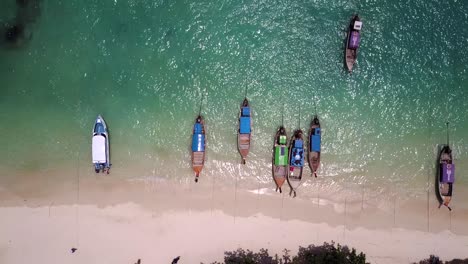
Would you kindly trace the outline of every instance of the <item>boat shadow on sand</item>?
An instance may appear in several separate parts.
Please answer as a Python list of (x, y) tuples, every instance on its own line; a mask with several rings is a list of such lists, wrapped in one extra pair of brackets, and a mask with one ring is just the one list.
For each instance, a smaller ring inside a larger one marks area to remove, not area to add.
[(437, 147), (437, 152), (436, 159), (434, 164), (435, 168), (434, 173), (434, 190), (435, 196), (439, 204), (442, 204), (443, 202), (443, 198), (440, 196), (438, 188), (439, 188), (439, 176), (441, 151), (444, 146), (446, 146), (446, 144), (438, 144)]

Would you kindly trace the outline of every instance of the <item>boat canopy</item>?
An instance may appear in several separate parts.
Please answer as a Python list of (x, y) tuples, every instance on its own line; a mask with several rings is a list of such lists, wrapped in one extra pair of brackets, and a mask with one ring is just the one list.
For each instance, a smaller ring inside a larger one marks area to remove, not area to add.
[(105, 163), (107, 162), (106, 153), (106, 140), (105, 136), (101, 135), (94, 135), (92, 141), (92, 157), (93, 163)]
[(360, 37), (360, 33), (357, 31), (352, 31), (351, 34), (349, 42), (349, 49), (357, 49), (359, 47)]
[(455, 179), (455, 164), (442, 164), (442, 173), (441, 182), (446, 183), (454, 183)]
[(286, 144), (287, 142), (287, 137), (284, 135), (280, 135), (279, 138), (279, 144)]
[(201, 123), (195, 123), (194, 126), (194, 134), (201, 134), (203, 129), (202, 130), (202, 126)]
[(310, 135), (310, 149), (314, 152), (320, 152), (321, 150), (321, 129), (319, 128), (315, 128), (312, 135)]
[(362, 28), (362, 22), (360, 21), (356, 21), (355, 20), (353, 29), (356, 30), (360, 31)]
[(195, 152), (201, 152), (205, 151), (205, 135), (203, 134), (194, 134), (192, 137), (192, 151)]
[(291, 161), (291, 165), (296, 167), (300, 167), (304, 166), (304, 153), (303, 144), (302, 140), (295, 140), (294, 148), (292, 150)]
[(242, 107), (242, 111), (241, 115), (246, 117), (249, 116), (250, 116), (250, 107)]
[(276, 146), (275, 149), (274, 160), (274, 164), (277, 166), (287, 166), (288, 164), (288, 147), (284, 146)]
[(303, 140), (295, 140), (295, 142), (294, 147), (297, 148), (303, 148)]
[(240, 133), (243, 134), (250, 134), (251, 130), (250, 121), (250, 117), (240, 117)]

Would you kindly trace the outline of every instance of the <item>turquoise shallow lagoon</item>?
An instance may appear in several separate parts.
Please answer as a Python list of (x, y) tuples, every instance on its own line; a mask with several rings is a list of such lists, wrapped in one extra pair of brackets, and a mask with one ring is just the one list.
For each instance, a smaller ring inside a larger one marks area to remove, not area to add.
[[(318, 180), (310, 178), (308, 167), (305, 172), (306, 181), (299, 195), (312, 196), (318, 184), (336, 195), (362, 190), (387, 201), (399, 193), (404, 200), (413, 197), (426, 198), (428, 186), (433, 183), (437, 145), (446, 142), (445, 122), (450, 121), (450, 135), (457, 163), (457, 186), (468, 187), (468, 2), (464, 1), (207, 1), (75, 1), (58, 1), (44, 0), (35, 19), (28, 27), (33, 37), (17, 48), (12, 48), (2, 43), (0, 50), (0, 182), (10, 182), (19, 176), (32, 177), (63, 169), (70, 179), (78, 175), (85, 177), (93, 175), (90, 144), (94, 117), (102, 113), (110, 128), (112, 165), (111, 177), (169, 179), (179, 182), (192, 181), (189, 150), (191, 127), (203, 96), (202, 111), (207, 123), (208, 159), (201, 177), (229, 185), (241, 178), (247, 188), (275, 188), (271, 176), (271, 148), (273, 135), (284, 113), (284, 122), (290, 132), (298, 126), (301, 107), (300, 125), (305, 129), (313, 115), (315, 99), (323, 130), (322, 162)], [(237, 113), (246, 87), (254, 112), (254, 142), (246, 166), (241, 166), (236, 146)], [(343, 48), (346, 28), (351, 15), (358, 11), (364, 23), (358, 61), (353, 74), (347, 74), (343, 67)], [(15, 1), (9, 0), (0, 14), (0, 23), (5, 24), (12, 20), (16, 11)], [(462, 205), (455, 190), (453, 206)]]

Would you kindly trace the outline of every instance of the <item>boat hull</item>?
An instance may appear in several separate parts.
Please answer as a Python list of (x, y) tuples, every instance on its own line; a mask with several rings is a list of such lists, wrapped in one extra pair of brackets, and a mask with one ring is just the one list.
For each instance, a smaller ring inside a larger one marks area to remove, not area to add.
[[(290, 195), (294, 194), (295, 197), (297, 189), (301, 186), (302, 182), (302, 177), (304, 165), (304, 159), (305, 151), (303, 146), (304, 142), (302, 134), (302, 131), (299, 129), (294, 132), (294, 134), (290, 140), (289, 155), (289, 167), (287, 180), (291, 189)], [(294, 163), (292, 163), (292, 157), (296, 157)], [(297, 142), (300, 142), (301, 147), (297, 147)]]
[(452, 151), (448, 145), (444, 145), (440, 151), (438, 158), (437, 183), (437, 187), (436, 189), (437, 193), (437, 197), (440, 203), (439, 207), (443, 205), (447, 207), (451, 210), (449, 205), (451, 201), (453, 194), (453, 183), (447, 182), (443, 182), (443, 165), (450, 168), (455, 165), (453, 164)]
[(240, 154), (242, 158), (242, 164), (244, 164), (246, 163), (246, 159), (248, 155), (250, 150), (251, 140), (251, 134), (238, 134), (238, 149)]
[(198, 116), (195, 122), (192, 135), (192, 143), (191, 156), (192, 168), (196, 176), (195, 180), (197, 183), (200, 174), (204, 166), (205, 157), (206, 149), (205, 151), (206, 145), (206, 134), (205, 129), (204, 120), (202, 116)]
[(288, 166), (277, 166), (273, 165), (273, 175), (275, 183), (278, 189), (282, 192), (282, 187), (287, 178)]
[(193, 152), (192, 150), (192, 168), (196, 175), (198, 177), (202, 170), (204, 166), (205, 154), (205, 152)]
[[(347, 67), (348, 72), (352, 72), (353, 68), (354, 65), (357, 59), (357, 50), (353, 50), (346, 48), (345, 57), (346, 69)], [(347, 44), (348, 46), (348, 43)]]
[(351, 19), (349, 27), (347, 33), (345, 51), (344, 58), (346, 69), (351, 73), (355, 64), (357, 59), (358, 49), (359, 48), (353, 49), (349, 48), (350, 38), (351, 38), (351, 34), (354, 24), (355, 21), (360, 21), (359, 17), (354, 15), (352, 19)]
[[(282, 192), (282, 187), (287, 178), (289, 168), (289, 164), (287, 162), (289, 153), (287, 150), (287, 138), (286, 130), (281, 126), (277, 131), (274, 140), (273, 148), (272, 163), (272, 173), (273, 179), (277, 187), (276, 191)], [(280, 143), (280, 136), (284, 136), (286, 140), (285, 142)], [(284, 133), (279, 132), (283, 128)]]
[(111, 166), (110, 161), (110, 151), (109, 136), (106, 122), (100, 114), (96, 119), (94, 123), (93, 130), (92, 135), (93, 133), (92, 140), (92, 160), (94, 167), (96, 173), (102, 172), (108, 174)]
[[(320, 148), (318, 151), (314, 151), (312, 147), (315, 143), (319, 145), (319, 148), (321, 143), (322, 142), (314, 142), (314, 140), (318, 140), (314, 136), (316, 133), (316, 129), (321, 129), (319, 120), (317, 116), (315, 116), (311, 123), (309, 131), (308, 155), (308, 160), (309, 166), (314, 176), (317, 177), (317, 171), (320, 165), (320, 159), (321, 153)], [(319, 134), (321, 138), (321, 132), (317, 133)]]
[[(238, 150), (241, 156), (242, 160), (242, 164), (246, 164), (246, 159), (249, 153), (251, 144), (251, 130), (252, 124), (251, 111), (249, 103), (246, 97), (240, 107), (239, 118), (238, 136), (237, 140)], [(249, 125), (248, 127), (242, 122), (247, 121)], [(245, 129), (246, 131), (242, 131)]]

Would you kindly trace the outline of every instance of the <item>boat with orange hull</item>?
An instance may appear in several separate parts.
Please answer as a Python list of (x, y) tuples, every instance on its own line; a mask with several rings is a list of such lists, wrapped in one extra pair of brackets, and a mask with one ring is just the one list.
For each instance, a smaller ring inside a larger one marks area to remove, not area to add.
[(240, 154), (242, 158), (242, 164), (246, 164), (246, 158), (249, 153), (250, 148), (251, 144), (251, 137), (252, 125), (251, 110), (248, 99), (245, 98), (240, 108), (239, 118), (238, 139), (238, 149)]
[(308, 155), (308, 160), (310, 168), (314, 176), (317, 177), (317, 171), (320, 165), (321, 145), (321, 130), (320, 123), (319, 119), (317, 115), (315, 115), (311, 122), (309, 130), (309, 134)]
[(278, 129), (274, 138), (273, 150), (272, 161), (272, 170), (273, 178), (277, 186), (276, 191), (282, 192), (282, 186), (286, 180), (288, 173), (289, 168), (288, 159), (289, 154), (288, 150), (286, 129), (282, 125)]
[(204, 120), (202, 116), (198, 115), (196, 119), (193, 127), (192, 142), (191, 150), (192, 154), (192, 167), (195, 173), (196, 179), (195, 177), (195, 182), (197, 182), (200, 174), (203, 168), (205, 159), (205, 148), (206, 144), (205, 129)]

